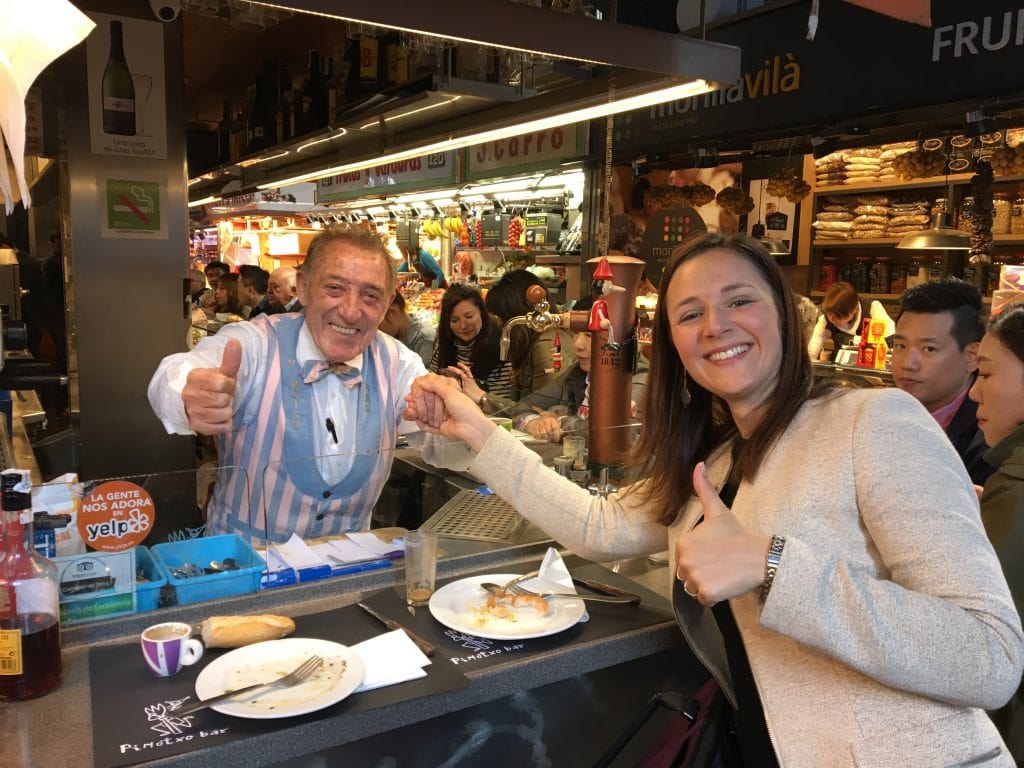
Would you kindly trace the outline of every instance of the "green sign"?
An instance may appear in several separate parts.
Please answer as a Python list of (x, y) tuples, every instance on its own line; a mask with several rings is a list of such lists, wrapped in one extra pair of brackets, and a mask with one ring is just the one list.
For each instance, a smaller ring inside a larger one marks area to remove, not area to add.
[(107, 178), (105, 182), (105, 225), (104, 230), (113, 235), (142, 236), (161, 236), (163, 229), (161, 206), (161, 190), (159, 181), (143, 180), (131, 180)]

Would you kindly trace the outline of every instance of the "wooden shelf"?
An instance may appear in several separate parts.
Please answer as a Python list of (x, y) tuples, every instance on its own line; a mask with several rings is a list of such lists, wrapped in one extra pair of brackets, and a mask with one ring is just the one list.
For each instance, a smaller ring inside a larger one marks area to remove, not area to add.
[[(903, 181), (876, 182), (858, 185), (850, 184), (817, 187), (812, 190), (817, 195), (850, 194), (918, 189), (953, 184), (968, 184), (973, 176), (970, 172), (938, 176), (917, 178)], [(1024, 181), (1024, 176), (1018, 175), (998, 176), (994, 177), (994, 183), (1013, 182)]]
[[(854, 239), (844, 240), (814, 240), (811, 244), (811, 248), (843, 248), (866, 247), (895, 247), (901, 240), (903, 236), (891, 238)], [(1024, 234), (1000, 234), (993, 236), (993, 242), (997, 245), (1024, 245)]]
[[(870, 293), (858, 292), (858, 296), (863, 299), (885, 301), (896, 301), (899, 299), (901, 294), (875, 293)], [(812, 290), (810, 293), (810, 297), (815, 298), (824, 298), (825, 292), (817, 290)]]

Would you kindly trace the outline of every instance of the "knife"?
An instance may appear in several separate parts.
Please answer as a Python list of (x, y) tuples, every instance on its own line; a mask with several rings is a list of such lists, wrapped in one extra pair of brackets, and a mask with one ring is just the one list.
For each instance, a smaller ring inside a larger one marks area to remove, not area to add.
[(627, 598), (633, 603), (638, 604), (642, 601), (640, 595), (626, 591), (605, 583), (590, 579), (582, 579), (574, 577), (571, 580), (578, 586), (582, 586), (596, 592), (623, 598)]
[(431, 643), (413, 632), (396, 621), (387, 618), (363, 602), (359, 602), (358, 606), (370, 615), (384, 624), (391, 631), (402, 629), (407, 635), (419, 648), (425, 655), (429, 657), (435, 654), (436, 650), (435, 646)]

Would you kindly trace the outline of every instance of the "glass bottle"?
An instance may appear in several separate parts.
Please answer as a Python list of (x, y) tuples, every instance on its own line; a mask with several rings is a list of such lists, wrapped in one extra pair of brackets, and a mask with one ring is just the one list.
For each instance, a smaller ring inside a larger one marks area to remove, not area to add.
[(1011, 214), (1011, 224), (1010, 228), (1011, 234), (1024, 234), (1024, 188), (1018, 191), (1012, 207)]
[(29, 475), (27, 471), (13, 469), (0, 472), (0, 500), (2, 504), (4, 553), (0, 561), (0, 698), (19, 700), (42, 696), (59, 686), (62, 676), (59, 617), (59, 581), (56, 567), (48, 560), (37, 553), (33, 545), (32, 519)]
[(1005, 192), (993, 193), (993, 215), (991, 231), (993, 235), (1006, 234), (1010, 234), (1011, 229), (1012, 205), (1010, 194)]
[(974, 200), (973, 196), (966, 196), (961, 206), (957, 222), (957, 228), (962, 231), (972, 233), (973, 229)]

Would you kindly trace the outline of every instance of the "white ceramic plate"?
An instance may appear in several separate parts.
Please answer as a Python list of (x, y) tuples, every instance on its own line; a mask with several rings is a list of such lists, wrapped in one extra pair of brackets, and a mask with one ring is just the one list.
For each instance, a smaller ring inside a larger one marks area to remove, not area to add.
[(312, 655), (320, 655), (326, 661), (313, 676), (304, 682), (289, 688), (272, 688), (251, 698), (214, 705), (211, 709), (232, 716), (256, 719), (284, 718), (314, 712), (339, 702), (352, 693), (364, 679), (365, 667), (361, 657), (346, 646), (330, 641), (305, 638), (289, 638), (258, 643), (233, 650), (209, 663), (200, 673), (196, 681), (197, 699), (207, 699), (227, 691), (255, 683), (276, 679), (292, 671)]
[[(489, 594), (479, 585), (484, 582), (503, 584), (515, 578), (518, 574), (491, 574), (470, 577), (453, 582), (436, 591), (429, 602), (429, 609), (436, 620), (453, 630), (483, 638), (502, 640), (507, 639), (525, 639), (549, 636), (563, 631), (575, 625), (585, 613), (583, 600), (562, 598), (547, 600), (547, 614), (543, 615), (534, 607), (526, 605), (510, 608), (507, 616), (500, 616), (486, 607)], [(522, 583), (524, 587), (541, 592), (567, 592), (566, 588), (558, 584), (537, 579), (531, 579)]]

